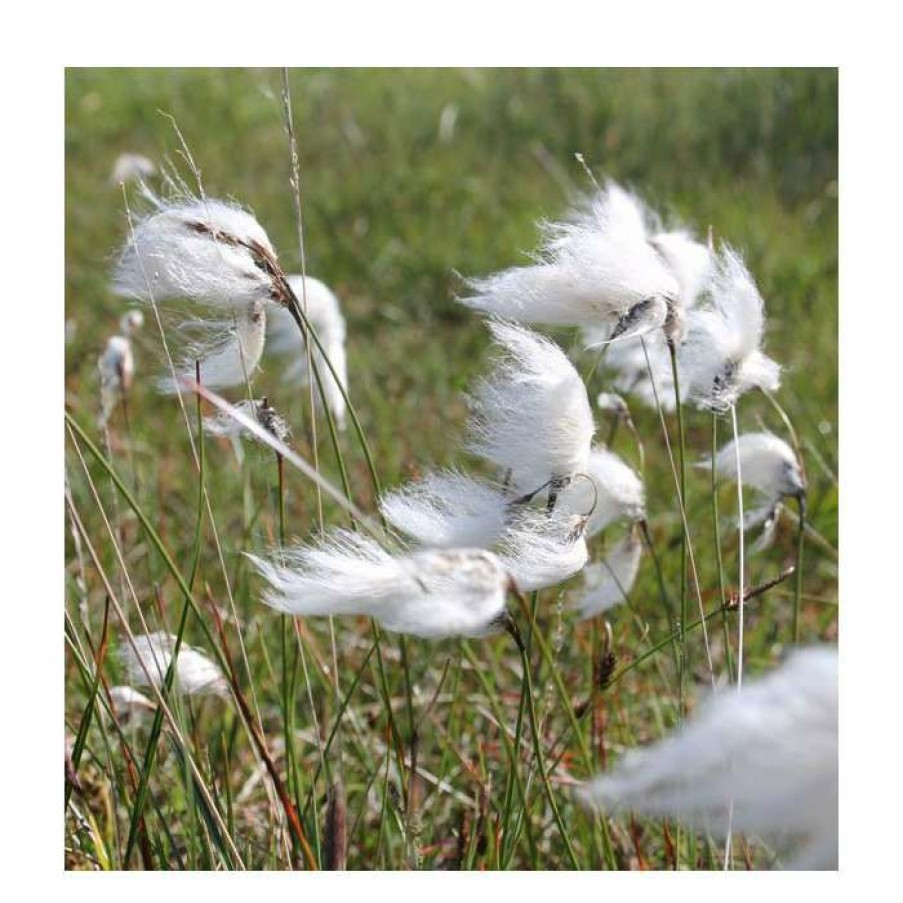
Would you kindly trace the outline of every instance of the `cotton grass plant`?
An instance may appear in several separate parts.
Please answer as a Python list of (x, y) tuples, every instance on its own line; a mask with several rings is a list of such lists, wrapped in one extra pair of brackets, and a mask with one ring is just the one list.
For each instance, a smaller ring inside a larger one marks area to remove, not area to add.
[[(449, 357), (450, 390), (440, 425), (416, 382), (397, 384), (390, 354), (379, 379), (371, 368), (393, 326), (361, 334), (359, 295), (345, 292), (351, 274), (324, 266), (338, 293), (306, 274), (301, 185), (286, 73), (283, 90), (302, 274), (286, 275), (272, 242), (285, 228), (271, 202), (257, 200), (261, 221), (236, 202), (210, 198), (180, 132), (181, 151), (198, 185), (191, 189), (163, 173), (164, 198), (139, 187), (148, 211), (130, 219), (114, 270), (115, 293), (147, 305), (178, 354), (156, 384), (124, 377), (126, 357), (110, 350), (105, 409), (128, 397), (141, 433), (129, 480), (92, 439), (76, 401), (66, 416), (72, 458), (67, 509), (81, 576), (71, 585), (84, 616), (67, 617), (67, 652), (84, 706), (67, 725), (68, 861), (131, 868), (721, 868), (745, 855), (753, 866), (832, 866), (836, 854), (836, 680), (832, 748), (830, 650), (792, 652), (785, 667), (732, 688), (747, 638), (736, 634), (748, 606), (752, 637), (775, 636), (783, 620), (784, 534), (746, 568), (740, 531), (739, 584), (729, 586), (723, 564), (735, 553), (718, 481), (742, 484), (762, 496), (753, 512), (736, 512), (748, 527), (807, 489), (798, 447), (742, 435), (718, 450), (713, 430), (724, 413), (736, 424), (747, 393), (779, 391), (779, 366), (765, 355), (765, 303), (739, 251), (698, 241), (689, 227), (661, 217), (634, 191), (608, 180), (544, 227), (533, 262), (471, 281), (468, 305), (486, 314), (492, 345), (485, 357)], [(154, 460), (162, 436), (148, 410), (173, 411), (182, 404), (185, 434), (166, 437), (184, 451), (189, 495), (173, 490), (173, 475)], [(269, 448), (277, 462), (278, 480), (259, 454), (234, 467), (215, 453), (222, 439)], [(385, 441), (394, 393), (415, 397), (419, 419)], [(101, 815), (89, 795), (95, 774), (113, 790), (112, 803)], [(773, 655), (760, 642), (748, 668), (763, 672)], [(805, 633), (829, 622), (807, 601)], [(655, 776), (686, 793), (671, 807)], [(710, 474), (683, 465), (709, 452)], [(712, 449), (700, 448), (700, 428), (712, 423)], [(705, 626), (721, 621), (725, 636), (711, 643)], [(697, 713), (697, 684), (715, 686)], [(581, 808), (573, 788), (584, 783), (591, 810)], [(743, 831), (723, 852), (711, 841)], [(496, 255), (499, 267), (517, 259), (513, 248)], [(639, 745), (655, 775), (634, 764)], [(454, 421), (469, 404), (470, 422)]]

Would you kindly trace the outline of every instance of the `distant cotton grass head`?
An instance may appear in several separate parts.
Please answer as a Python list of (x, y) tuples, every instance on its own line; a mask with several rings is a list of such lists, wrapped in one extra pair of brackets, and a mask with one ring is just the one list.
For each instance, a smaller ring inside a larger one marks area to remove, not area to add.
[(710, 699), (686, 725), (668, 738), (646, 749), (629, 752), (612, 772), (593, 780), (580, 794), (585, 803), (607, 810), (630, 810), (656, 817), (672, 817), (705, 830), (722, 834), (727, 832), (729, 804), (733, 799), (733, 828), (747, 834), (760, 835), (794, 851), (787, 867), (802, 869), (836, 869), (838, 852), (838, 724), (837, 653), (835, 648), (811, 648), (794, 651), (780, 668), (763, 678), (744, 684), (743, 693), (724, 692)]
[(521, 327), (493, 320), (489, 327), (503, 353), (492, 376), (479, 384), (470, 405), (472, 409), (470, 450), (499, 468), (521, 492), (534, 492), (550, 482), (563, 486), (577, 473), (586, 470), (594, 424), (584, 383), (564, 352), (550, 340)]
[(285, 563), (276, 563), (253, 556), (248, 556), (270, 586), (262, 601), (281, 612), (304, 616), (329, 615), (364, 615), (374, 618), (386, 630), (434, 639), (453, 636), (481, 636), (497, 629), (506, 619), (505, 599), (510, 580), (498, 558), (490, 552), (477, 549), (427, 549), (392, 555), (371, 538), (337, 529), (313, 544), (275, 553)]
[[(732, 440), (719, 450), (714, 459), (714, 465), (717, 476), (722, 479), (736, 480), (738, 453), (740, 461), (740, 473), (743, 484), (756, 489), (762, 496), (762, 505), (746, 513), (743, 524), (746, 529), (756, 526), (774, 516), (782, 498), (791, 496), (803, 501), (806, 490), (806, 483), (798, 460), (793, 450), (785, 441), (768, 432), (740, 434), (736, 443)], [(696, 466), (712, 468), (712, 459), (707, 459)]]
[(587, 199), (580, 209), (573, 212), (569, 221), (543, 224), (543, 244), (532, 266), (513, 268), (487, 278), (470, 281), (474, 294), (462, 301), (472, 308), (520, 322), (561, 326), (605, 327), (617, 329), (619, 322), (634, 318), (628, 330), (656, 328), (665, 322), (668, 300), (678, 297), (678, 283), (647, 240), (646, 210), (637, 198), (610, 181), (598, 193)]
[(615, 545), (602, 562), (590, 564), (583, 570), (583, 590), (575, 604), (581, 618), (590, 618), (602, 613), (626, 601), (636, 579), (642, 555), (642, 542), (638, 527), (633, 527), (624, 538)]
[[(177, 637), (163, 632), (135, 636), (135, 650), (128, 644), (120, 647), (120, 657), (127, 670), (130, 683), (140, 686), (150, 686), (161, 687), (173, 656)], [(214, 695), (226, 698), (229, 693), (228, 683), (217, 665), (201, 652), (184, 643), (180, 647), (176, 665), (176, 681), (182, 692), (188, 695)]]
[(101, 385), (101, 410), (100, 421), (101, 425), (106, 424), (118, 403), (127, 396), (133, 382), (135, 369), (134, 360), (131, 343), (128, 337), (117, 335), (109, 338), (103, 352), (98, 359), (98, 368)]
[[(257, 400), (242, 400), (233, 406), (256, 421), (279, 441), (288, 444), (291, 438), (291, 431), (287, 422), (269, 402), (267, 397)], [(257, 436), (228, 414), (224, 412), (204, 418), (204, 431), (210, 435), (219, 438), (240, 438), (264, 444)]]
[(195, 359), (201, 360), (202, 382), (215, 389), (246, 382), (253, 376), (263, 351), (266, 324), (265, 303), (270, 300), (289, 305), (292, 295), (267, 234), (251, 214), (236, 205), (209, 198), (185, 197), (167, 201), (145, 192), (155, 211), (137, 221), (118, 259), (113, 278), (113, 288), (119, 294), (149, 303), (183, 299), (230, 314), (228, 320), (188, 322), (187, 327), (200, 327), (204, 335), (192, 345), (180, 364), (176, 380), (164, 379), (160, 385), (162, 391), (175, 392), (179, 376), (193, 376)]
[[(313, 364), (320, 376), (327, 405), (340, 430), (346, 427), (346, 402), (339, 385), (347, 392), (348, 380), (345, 343), (346, 337), (346, 326), (337, 297), (324, 283), (310, 276), (290, 275), (286, 278), (303, 310), (306, 304), (306, 316), (321, 343), (338, 379), (338, 384), (316, 344), (312, 341), (310, 352)], [(312, 376), (308, 371), (308, 354), (303, 337), (293, 317), (286, 308), (273, 303), (268, 313), (266, 354), (283, 357), (287, 361), (281, 377), (289, 385), (307, 384)], [(320, 404), (319, 393), (315, 393), (316, 403)]]
[(110, 175), (109, 181), (112, 186), (132, 181), (142, 181), (154, 175), (157, 171), (157, 167), (150, 159), (143, 155), (135, 153), (122, 153), (116, 159)]
[(709, 303), (689, 312), (687, 337), (680, 350), (679, 360), (682, 395), (699, 407), (720, 411), (725, 410), (750, 388), (757, 387), (770, 391), (777, 389), (780, 379), (779, 365), (763, 354), (760, 348), (764, 334), (765, 317), (763, 300), (740, 255), (727, 245), (723, 245), (715, 261), (707, 287)]
[(116, 717), (122, 720), (138, 717), (142, 712), (153, 711), (154, 705), (149, 698), (130, 686), (121, 685), (110, 687), (110, 696)]

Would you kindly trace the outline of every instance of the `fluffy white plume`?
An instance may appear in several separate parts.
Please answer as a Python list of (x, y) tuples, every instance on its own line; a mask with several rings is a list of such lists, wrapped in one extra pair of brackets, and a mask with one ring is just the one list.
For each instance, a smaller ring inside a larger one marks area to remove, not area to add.
[(236, 205), (213, 199), (195, 199), (166, 201), (150, 196), (157, 210), (137, 222), (121, 253), (114, 272), (113, 287), (119, 294), (144, 301), (189, 300), (210, 306), (246, 310), (251, 304), (269, 299), (284, 301), (284, 289), (279, 283), (275, 252), (264, 230), (252, 215)]
[(666, 232), (659, 232), (649, 237), (649, 242), (659, 253), (678, 282), (680, 299), (684, 308), (688, 309), (693, 306), (711, 274), (713, 263), (712, 253), (706, 245), (695, 240), (685, 229)]
[(710, 304), (689, 312), (687, 337), (679, 352), (681, 387), (682, 395), (699, 407), (723, 410), (734, 403), (749, 388), (758, 387), (771, 391), (779, 386), (780, 367), (760, 351), (764, 330), (764, 302), (741, 258), (732, 248), (724, 245), (717, 259), (708, 286)]
[(110, 177), (110, 184), (115, 185), (131, 181), (140, 181), (154, 175), (157, 169), (154, 163), (146, 157), (135, 153), (123, 153), (118, 156), (114, 164)]
[(98, 362), (101, 384), (101, 425), (106, 423), (119, 401), (128, 394), (134, 378), (134, 360), (130, 340), (125, 336), (116, 335), (109, 338), (103, 352), (99, 357)]
[(601, 447), (594, 447), (590, 452), (584, 478), (575, 478), (560, 494), (558, 504), (575, 513), (588, 515), (586, 530), (587, 539), (595, 536), (611, 523), (623, 519), (633, 521), (645, 518), (645, 494), (642, 480), (619, 456)]
[(526, 592), (542, 589), (562, 582), (581, 570), (588, 560), (588, 552), (584, 530), (586, 519), (572, 514), (560, 508), (548, 513), (529, 508), (522, 508), (513, 518), (499, 540), (497, 547), (499, 559), (519, 589)]
[(454, 471), (427, 474), (421, 481), (409, 484), (384, 496), (380, 501), (380, 509), (386, 520), (403, 533), (425, 545), (440, 547), (489, 547), (497, 540), (505, 528), (509, 501), (502, 492), (489, 484)]
[(480, 636), (493, 631), (505, 615), (505, 599), (510, 580), (498, 559), (491, 552), (476, 549), (424, 550), (393, 556), (368, 537), (338, 529), (311, 546), (303, 546), (284, 552), (285, 565), (275, 564), (250, 555), (253, 564), (270, 585), (262, 600), (277, 610), (297, 615), (365, 615), (375, 618), (386, 630), (429, 638), (456, 636)]
[[(246, 415), (254, 419), (280, 441), (288, 443), (291, 437), (291, 431), (286, 421), (268, 402), (267, 397), (259, 400), (243, 400), (233, 405)], [(204, 431), (210, 435), (219, 438), (241, 438), (260, 443), (261, 441), (255, 434), (244, 428), (242, 424), (224, 412), (204, 418)]]
[(660, 256), (647, 240), (646, 212), (638, 199), (609, 181), (602, 190), (587, 201), (585, 209), (575, 212), (569, 222), (543, 224), (543, 245), (533, 266), (513, 268), (469, 284), (476, 294), (463, 300), (468, 306), (499, 316), (522, 322), (566, 326), (614, 326), (639, 305), (648, 305), (647, 315), (642, 325), (645, 329), (663, 324), (666, 314), (664, 299), (678, 296), (678, 284)]
[[(738, 450), (742, 483), (757, 490), (764, 496), (761, 506), (745, 513), (744, 528), (748, 529), (773, 520), (781, 499), (786, 496), (800, 497), (805, 493), (806, 485), (799, 463), (793, 450), (786, 442), (771, 433), (759, 432), (739, 435), (736, 446), (733, 439), (718, 451), (714, 460), (716, 473), (720, 479), (736, 480), (737, 474), (736, 460)], [(698, 463), (699, 467), (710, 468), (713, 460), (709, 459)]]
[(642, 542), (636, 530), (632, 530), (614, 547), (602, 562), (588, 565), (583, 571), (584, 583), (583, 592), (576, 604), (582, 618), (593, 617), (625, 601), (635, 581), (639, 568), (642, 552)]
[(123, 335), (130, 338), (144, 325), (144, 315), (142, 311), (137, 309), (133, 309), (126, 312), (120, 319), (120, 329)]
[[(175, 647), (176, 637), (162, 632), (135, 636), (135, 651), (129, 644), (120, 648), (120, 657), (128, 672), (130, 682), (137, 685), (162, 687)], [(183, 693), (190, 695), (217, 695), (223, 697), (228, 696), (228, 685), (218, 666), (200, 651), (183, 643), (180, 647), (176, 667), (176, 682)], [(149, 684), (145, 669), (150, 677)]]
[[(601, 365), (615, 375), (612, 385), (619, 392), (633, 396), (650, 408), (656, 408), (655, 396), (657, 391), (660, 404), (665, 411), (672, 411), (675, 407), (673, 376), (669, 351), (662, 331), (644, 337), (646, 353), (639, 338), (631, 338), (609, 344)], [(650, 365), (655, 383), (655, 390), (649, 374)]]
[(190, 343), (176, 367), (177, 379), (167, 376), (161, 377), (157, 382), (158, 389), (164, 393), (175, 394), (178, 390), (178, 378), (195, 379), (195, 360), (200, 361), (201, 382), (210, 389), (220, 389), (249, 383), (255, 374), (263, 352), (266, 334), (266, 320), (265, 307), (262, 302), (252, 302), (245, 311), (236, 311), (232, 320), (216, 321), (192, 321), (182, 326), (197, 329), (203, 334), (201, 338)]
[(550, 481), (564, 484), (577, 473), (586, 470), (594, 424), (584, 384), (564, 352), (553, 342), (526, 329), (494, 320), (489, 325), (496, 342), (505, 352), (491, 378), (480, 383), (471, 404), (472, 410), (470, 450), (510, 474), (511, 483), (522, 492), (533, 492)]
[(116, 715), (120, 720), (136, 716), (142, 711), (153, 710), (154, 704), (143, 694), (129, 686), (112, 686), (110, 690), (110, 697)]
[[(307, 317), (320, 340), (346, 394), (348, 382), (345, 344), (346, 326), (338, 300), (331, 290), (322, 282), (309, 276), (304, 279), (299, 275), (289, 275), (287, 279), (298, 300), (299, 306), (304, 309), (304, 288), (306, 284)], [(287, 362), (282, 378), (290, 385), (302, 385), (309, 381), (308, 354), (300, 331), (295, 321), (286, 308), (273, 304), (270, 309), (267, 330), (267, 353), (286, 358)], [(311, 342), (311, 353), (313, 363), (320, 375), (328, 407), (340, 429), (344, 429), (346, 424), (346, 406), (344, 398), (316, 343)], [(316, 403), (320, 404), (319, 393), (315, 392)]]
[(733, 798), (733, 828), (796, 847), (790, 868), (837, 868), (838, 843), (838, 736), (837, 653), (835, 648), (811, 648), (793, 652), (784, 665), (766, 677), (744, 685), (742, 693), (724, 691), (700, 708), (696, 717), (670, 737), (649, 748), (628, 753), (613, 772), (590, 783), (581, 795), (588, 804), (610, 809), (632, 810), (656, 817), (674, 817), (708, 831), (725, 833), (729, 803)]

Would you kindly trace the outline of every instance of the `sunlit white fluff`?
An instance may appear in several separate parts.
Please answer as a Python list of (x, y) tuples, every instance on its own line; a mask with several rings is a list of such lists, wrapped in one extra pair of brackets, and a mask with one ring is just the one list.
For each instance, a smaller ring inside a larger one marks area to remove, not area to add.
[[(346, 327), (338, 299), (324, 283), (310, 276), (289, 275), (287, 279), (303, 311), (306, 299), (306, 316), (321, 343), (342, 387), (347, 391), (348, 380), (345, 343)], [(269, 307), (266, 353), (284, 358), (286, 362), (282, 375), (284, 381), (291, 385), (301, 385), (309, 382), (308, 353), (296, 321), (285, 307), (274, 304)], [(346, 422), (346, 406), (345, 399), (315, 342), (311, 342), (311, 354), (313, 363), (320, 375), (328, 407), (340, 429), (344, 429)], [(314, 392), (316, 403), (320, 403), (319, 392)]]
[(683, 229), (657, 232), (649, 237), (649, 242), (662, 257), (677, 281), (679, 288), (679, 296), (683, 307), (688, 309), (694, 306), (711, 273), (713, 264), (713, 255), (707, 246), (695, 240), (689, 232)]
[(327, 615), (367, 615), (377, 620), (386, 630), (429, 638), (483, 635), (496, 629), (505, 614), (505, 599), (510, 580), (498, 558), (489, 551), (474, 549), (426, 549), (398, 555), (391, 554), (370, 538), (344, 530), (336, 530), (313, 544), (283, 551), (284, 565), (249, 556), (259, 572), (271, 584), (262, 601), (279, 611), (304, 616)]
[(142, 327), (144, 323), (144, 315), (142, 311), (138, 309), (131, 309), (121, 316), (119, 323), (122, 334), (130, 338), (136, 334)]
[(135, 153), (122, 153), (116, 158), (110, 177), (110, 183), (114, 185), (131, 181), (140, 181), (148, 178), (157, 172), (156, 166), (150, 159), (143, 155)]
[(744, 392), (753, 387), (773, 391), (779, 386), (780, 370), (779, 365), (763, 354), (760, 348), (764, 332), (764, 303), (753, 280), (738, 253), (725, 244), (717, 257), (707, 289), (710, 302), (689, 312), (686, 339), (680, 350), (679, 358), (682, 395), (699, 407), (722, 410), (733, 404)]
[(551, 341), (524, 328), (494, 320), (489, 326), (503, 353), (491, 378), (481, 381), (471, 402), (472, 410), (470, 450), (495, 465), (504, 473), (510, 472), (511, 484), (525, 493), (534, 491), (550, 481), (564, 484), (577, 473), (586, 469), (594, 426), (591, 410), (583, 381), (563, 351)]
[(114, 272), (113, 287), (117, 293), (144, 301), (190, 300), (203, 305), (246, 311), (249, 305), (269, 299), (281, 300), (272, 265), (275, 253), (266, 233), (253, 216), (237, 205), (210, 198), (191, 198), (169, 201), (149, 196), (156, 209), (137, 221), (120, 255)]
[(584, 478), (576, 478), (561, 492), (558, 503), (572, 512), (588, 514), (586, 529), (587, 538), (593, 537), (614, 521), (623, 520), (635, 521), (645, 517), (645, 493), (643, 483), (638, 474), (617, 455), (601, 447), (594, 447), (590, 452)]
[(98, 363), (101, 385), (101, 424), (105, 424), (120, 400), (127, 396), (134, 378), (134, 359), (130, 339), (125, 336), (117, 335), (109, 338), (103, 352), (99, 357)]
[[(135, 637), (135, 649), (127, 644), (120, 648), (120, 657), (127, 670), (130, 682), (139, 686), (153, 685), (158, 688), (162, 687), (166, 673), (169, 667), (176, 641), (176, 636), (160, 632)], [(176, 681), (182, 692), (188, 695), (216, 695), (224, 697), (228, 695), (228, 685), (219, 667), (204, 654), (183, 642), (180, 647), (176, 667)]]
[(110, 696), (116, 716), (120, 719), (133, 717), (144, 711), (153, 710), (154, 705), (149, 698), (130, 686), (112, 686), (110, 690)]
[(533, 265), (509, 269), (484, 279), (473, 280), (470, 285), (476, 294), (463, 300), (468, 306), (518, 322), (565, 326), (613, 326), (639, 305), (649, 305), (649, 317), (643, 321), (643, 329), (663, 324), (667, 312), (663, 301), (678, 295), (677, 281), (648, 241), (644, 209), (640, 201), (611, 181), (602, 190), (587, 201), (583, 209), (575, 212), (568, 222), (543, 224), (543, 244)]
[(395, 528), (424, 545), (440, 547), (489, 547), (497, 540), (505, 527), (510, 501), (501, 490), (485, 482), (455, 471), (443, 471), (427, 474), (422, 480), (408, 484), (383, 496), (380, 501), (380, 510), (387, 521)]
[(602, 562), (589, 564), (583, 571), (583, 591), (577, 601), (576, 606), (582, 618), (590, 618), (606, 611), (626, 601), (638, 574), (642, 553), (642, 542), (636, 529), (631, 529), (627, 535), (614, 546)]
[[(269, 404), (268, 399), (251, 400), (245, 399), (233, 405), (244, 414), (254, 419), (280, 441), (287, 443), (291, 437), (291, 431), (285, 419)], [(203, 422), (205, 433), (218, 438), (241, 438), (260, 443), (260, 439), (227, 413), (223, 412), (204, 418)]]
[(500, 561), (519, 589), (526, 592), (553, 586), (566, 580), (581, 570), (589, 559), (584, 528), (587, 519), (558, 508), (548, 513), (532, 508), (525, 507), (514, 515), (497, 543), (496, 548)]
[(794, 651), (782, 666), (765, 677), (744, 684), (742, 693), (724, 691), (701, 706), (696, 716), (670, 737), (646, 749), (629, 752), (613, 771), (596, 779), (581, 793), (585, 802), (610, 810), (632, 810), (656, 817), (673, 817), (714, 833), (726, 833), (729, 802), (733, 798), (733, 828), (749, 835), (761, 835), (771, 841), (794, 849), (789, 868), (835, 869), (838, 863), (838, 662), (836, 648), (816, 647)]
[[(602, 360), (603, 368), (615, 374), (611, 385), (616, 391), (632, 396), (648, 407), (656, 409), (656, 394), (663, 409), (669, 411), (675, 408), (673, 375), (669, 350), (662, 331), (644, 337), (646, 352), (638, 338), (632, 338), (609, 345)], [(653, 372), (651, 378), (649, 372), (650, 366)]]
[[(755, 489), (763, 496), (760, 507), (747, 512), (744, 521), (745, 528), (751, 528), (773, 517), (781, 499), (786, 496), (800, 497), (805, 493), (806, 485), (798, 460), (792, 448), (783, 440), (768, 432), (741, 434), (736, 443), (732, 440), (719, 450), (714, 459), (715, 472), (720, 479), (737, 480), (736, 458), (739, 450), (742, 483)], [(708, 468), (712, 466), (712, 459), (700, 462), (698, 466)]]
[(177, 392), (179, 380), (195, 378), (195, 361), (199, 361), (201, 381), (208, 388), (219, 389), (248, 384), (253, 380), (263, 352), (266, 335), (266, 314), (263, 302), (252, 302), (245, 310), (235, 311), (231, 320), (201, 321), (195, 320), (183, 325), (183, 330), (194, 330), (200, 333), (200, 337), (189, 342), (176, 365), (176, 378), (164, 376), (157, 380), (158, 391), (171, 394)]

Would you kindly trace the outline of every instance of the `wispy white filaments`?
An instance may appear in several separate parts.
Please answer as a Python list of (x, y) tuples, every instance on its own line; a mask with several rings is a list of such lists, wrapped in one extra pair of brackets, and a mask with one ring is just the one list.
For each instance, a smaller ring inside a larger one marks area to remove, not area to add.
[(602, 562), (590, 564), (583, 570), (583, 590), (576, 603), (581, 618), (590, 618), (602, 613), (617, 605), (626, 601), (638, 574), (643, 545), (637, 528), (632, 528), (625, 537), (616, 544)]
[[(346, 402), (339, 385), (347, 392), (346, 325), (338, 300), (332, 291), (322, 282), (309, 276), (304, 279), (299, 275), (289, 275), (287, 279), (303, 310), (306, 301), (306, 316), (317, 336), (338, 379), (338, 384), (315, 342), (311, 342), (310, 354), (313, 364), (320, 376), (327, 405), (339, 429), (346, 429)], [(268, 311), (266, 342), (266, 353), (284, 358), (286, 362), (282, 375), (284, 381), (290, 385), (306, 385), (311, 378), (308, 368), (308, 353), (301, 333), (295, 321), (286, 308), (273, 304)], [(315, 395), (316, 403), (320, 403), (318, 391)]]
[[(291, 294), (268, 236), (253, 216), (238, 206), (213, 199), (188, 198), (165, 201), (144, 190), (155, 210), (137, 222), (122, 251), (114, 271), (113, 288), (117, 293), (150, 303), (184, 299), (229, 314), (229, 320), (188, 322), (183, 328), (199, 328), (203, 335), (191, 345), (180, 365), (180, 376), (194, 376), (194, 359), (201, 360), (202, 382), (217, 389), (246, 382), (253, 376), (263, 351), (266, 321), (265, 304), (268, 300), (288, 305)], [(174, 379), (161, 380), (162, 391), (176, 391)]]
[(591, 410), (583, 381), (562, 350), (551, 341), (524, 328), (494, 320), (489, 326), (503, 353), (492, 376), (479, 384), (471, 404), (472, 409), (470, 451), (494, 464), (521, 493), (533, 492), (550, 483), (555, 487), (563, 486), (578, 473), (586, 470), (594, 427)]
[(645, 493), (642, 481), (635, 471), (617, 455), (601, 447), (595, 447), (591, 450), (584, 475), (585, 479), (574, 479), (559, 495), (559, 504), (571, 512), (588, 514), (586, 532), (587, 538), (592, 538), (612, 523), (622, 520), (635, 521), (645, 518)]
[(474, 549), (426, 549), (393, 556), (372, 539), (347, 531), (335, 530), (312, 545), (281, 551), (285, 564), (277, 564), (249, 555), (255, 567), (271, 586), (262, 599), (267, 605), (286, 613), (304, 616), (329, 615), (367, 615), (377, 620), (386, 630), (429, 638), (484, 635), (498, 628), (506, 616), (505, 599), (510, 580), (498, 558), (489, 551)]
[(496, 545), (500, 561), (519, 589), (526, 592), (543, 589), (563, 582), (581, 570), (589, 559), (585, 533), (586, 517), (572, 514), (560, 507), (549, 513), (524, 507), (514, 515)]
[[(288, 444), (291, 437), (291, 431), (285, 419), (269, 403), (267, 398), (256, 400), (244, 400), (235, 404), (236, 408), (246, 415), (253, 418), (265, 429), (280, 441)], [(204, 431), (210, 435), (219, 438), (241, 438), (263, 444), (261, 439), (227, 413), (220, 413), (204, 418)]]
[[(175, 636), (160, 632), (135, 637), (135, 650), (129, 644), (120, 648), (120, 657), (127, 670), (130, 682), (139, 686), (150, 686), (161, 687), (173, 656), (176, 640)], [(225, 698), (228, 694), (228, 683), (217, 665), (201, 652), (182, 642), (177, 658), (175, 681), (182, 692), (188, 695), (216, 695)]]
[(670, 302), (678, 296), (678, 283), (648, 239), (643, 204), (611, 181), (563, 223), (542, 223), (543, 242), (533, 265), (509, 269), (484, 279), (473, 280), (470, 285), (476, 294), (462, 301), (470, 307), (519, 322), (563, 326), (604, 327), (632, 332), (664, 325)]
[(760, 348), (764, 334), (765, 315), (762, 297), (738, 253), (725, 244), (716, 259), (712, 274), (707, 286), (708, 302), (689, 313), (687, 334), (679, 354), (679, 371), (682, 397), (702, 408), (725, 412), (748, 389), (757, 387), (770, 391), (777, 389), (780, 379), (780, 369), (777, 363), (763, 354)]
[[(736, 443), (732, 440), (718, 451), (714, 460), (715, 472), (720, 479), (737, 480), (737, 457), (740, 461), (740, 472), (743, 484), (756, 490), (761, 494), (762, 504), (745, 514), (743, 525), (746, 530), (774, 520), (782, 498), (789, 496), (802, 500), (805, 496), (806, 484), (797, 458), (793, 450), (785, 441), (768, 432), (741, 434)], [(700, 467), (710, 468), (713, 460), (709, 459), (698, 463)]]
[(423, 545), (439, 547), (489, 547), (499, 538), (506, 525), (510, 501), (501, 489), (456, 471), (444, 471), (428, 474), (420, 481), (408, 484), (383, 496), (380, 501), (380, 510), (388, 522), (395, 528)]
[(608, 810), (631, 810), (655, 817), (673, 817), (704, 830), (724, 835), (727, 829), (728, 799), (733, 799), (733, 827), (747, 834), (761, 835), (793, 851), (787, 867), (799, 869), (836, 869), (838, 848), (838, 732), (837, 653), (835, 648), (811, 648), (795, 651), (781, 668), (756, 681), (748, 682), (742, 694), (720, 694), (701, 706), (697, 715), (672, 736), (646, 749), (629, 752), (614, 771), (595, 780), (581, 794), (586, 803)]

